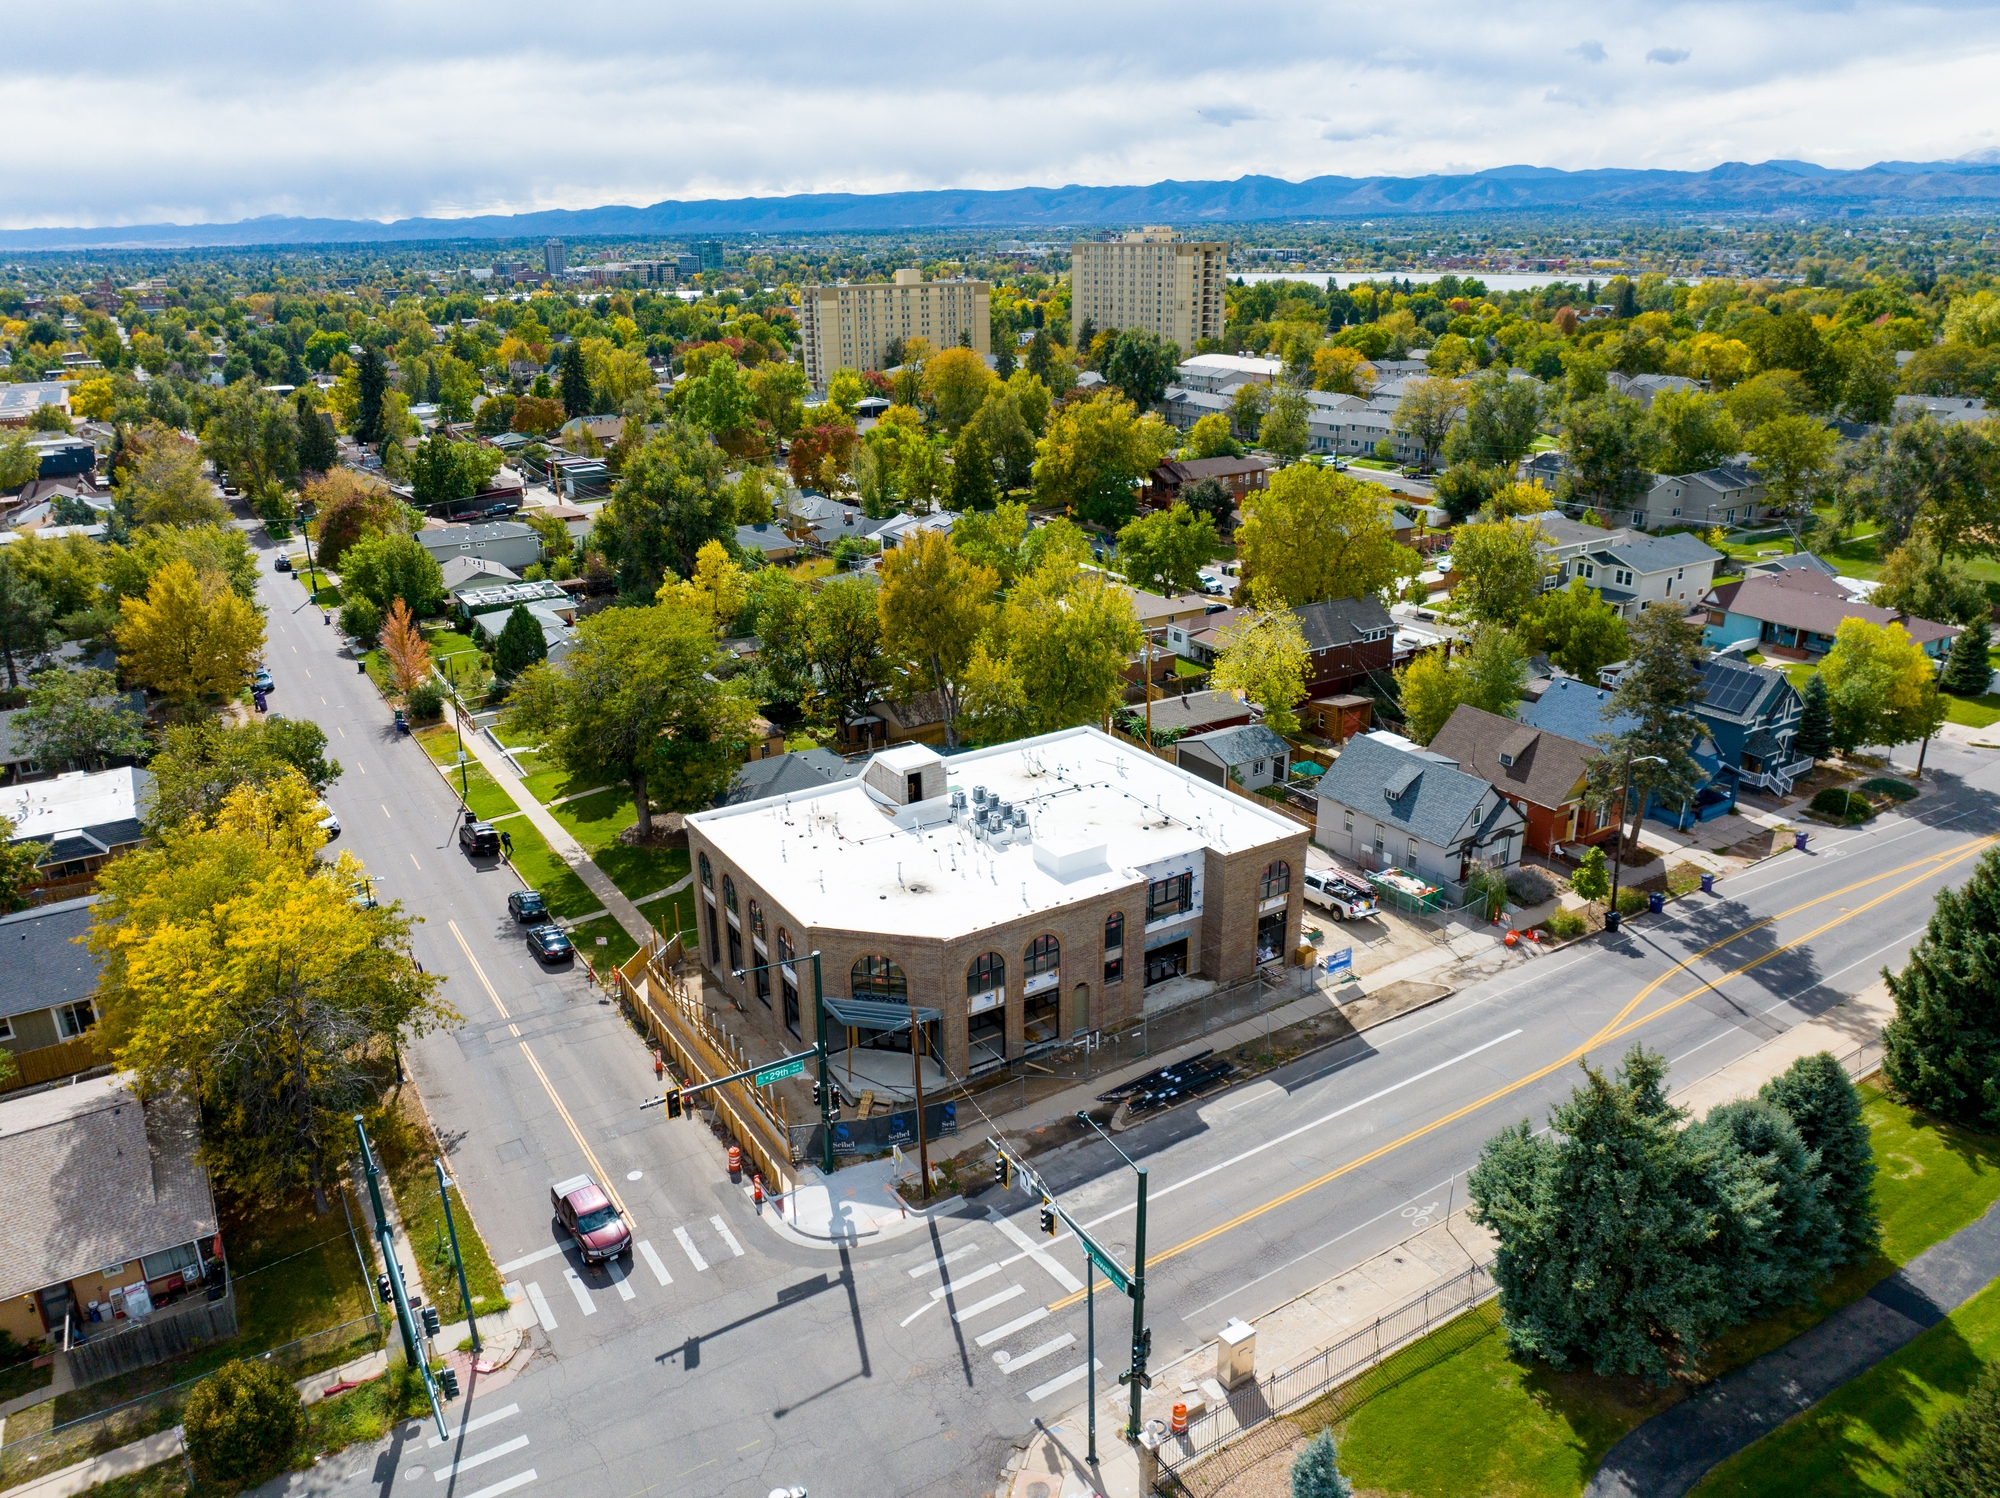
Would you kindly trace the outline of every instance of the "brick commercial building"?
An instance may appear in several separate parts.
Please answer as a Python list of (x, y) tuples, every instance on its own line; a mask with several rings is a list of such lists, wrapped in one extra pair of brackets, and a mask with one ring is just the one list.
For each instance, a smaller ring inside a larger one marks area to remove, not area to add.
[(926, 1019), (925, 1055), (939, 1059), (948, 1078), (964, 1077), (1093, 1030), (1110, 1030), (1197, 991), (1190, 979), (1233, 984), (1286, 959), (1299, 940), (1307, 830), (1252, 798), (1214, 785), (1093, 729), (1079, 728), (945, 758), (915, 743), (877, 753), (859, 779), (689, 816), (686, 826), (697, 875), (699, 956), (711, 983), (736, 999), (763, 1040), (787, 1050), (814, 1039), (811, 951), (819, 949), (830, 1048), (910, 1051), (909, 1005)]
[(958, 346), (961, 332), (969, 336), (971, 349), (984, 356), (991, 352), (990, 283), (971, 279), (925, 281), (920, 269), (897, 269), (892, 283), (847, 283), (806, 287), (800, 297), (801, 359), (808, 382), (815, 389), (824, 390), (834, 372), (842, 367), (865, 372), (894, 366), (889, 352), (892, 341), (923, 337), (937, 352)]

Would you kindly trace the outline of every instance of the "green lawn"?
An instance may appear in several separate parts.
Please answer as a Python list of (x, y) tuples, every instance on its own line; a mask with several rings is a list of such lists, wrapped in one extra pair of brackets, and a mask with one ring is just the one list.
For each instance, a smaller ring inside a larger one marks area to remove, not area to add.
[[(412, 1096), (394, 1126), (382, 1128), (381, 1153), (416, 1262), (425, 1300), (437, 1306), (446, 1324), (464, 1318), (465, 1312), (455, 1273), (435, 1169), (435, 1143)], [(499, 1314), (507, 1308), (500, 1279), (455, 1181), (451, 1190), (453, 1222), (475, 1310), (482, 1316)]]
[(1175, 657), (1173, 664), (1174, 675), (1182, 677), (1192, 677), (1206, 675), (1208, 669), (1184, 658)]
[(595, 789), (587, 779), (573, 777), (569, 772), (546, 761), (539, 756), (525, 753), (517, 756), (527, 774), (522, 782), (534, 797), (545, 805), (561, 797)]
[[(638, 950), (638, 944), (613, 915), (607, 915), (571, 928), (570, 934), (581, 958), (586, 958), (600, 973), (608, 962), (613, 965), (622, 964)], [(599, 948), (596, 944), (599, 937), (605, 938), (606, 945)]]
[[(1507, 1356), (1491, 1304), (1414, 1344), (1363, 1378), (1291, 1418), (1307, 1434), (1333, 1421), (1342, 1444), (1342, 1468), (1360, 1487), (1429, 1498), (1505, 1493), (1521, 1498), (1566, 1498), (1579, 1493), (1609, 1447), (1630, 1428), (1680, 1398), (1682, 1390), (1651, 1390), (1629, 1379), (1600, 1379), (1583, 1372), (1558, 1373)], [(1830, 1279), (1815, 1303), (1730, 1331), (1713, 1351), (1708, 1368), (1715, 1376), (1773, 1349), (1860, 1296), (1898, 1266), (1981, 1215), (2000, 1194), (2000, 1139), (1937, 1124), (1870, 1088), (1863, 1091), (1879, 1171), (1874, 1194), (1884, 1231), (1881, 1254)], [(1819, 1492), (1808, 1484), (1767, 1491)]]
[(1960, 697), (1942, 693), (1948, 720), (1952, 723), (1975, 728), (1986, 728), (2000, 721), (2000, 694), (1989, 694), (1974, 698)]
[(630, 797), (623, 789), (611, 788), (551, 808), (551, 812), (581, 843), (601, 869), (628, 898), (636, 898), (663, 890), (685, 876), (691, 866), (685, 849), (636, 848), (617, 842), (618, 834), (635, 820)]
[(553, 853), (543, 836), (526, 818), (511, 821), (506, 829), (513, 843), (513, 866), (528, 884), (542, 893), (550, 911), (558, 917), (573, 918), (602, 908), (602, 902), (572, 869)]
[(638, 907), (642, 916), (670, 937), (677, 932), (688, 934), (695, 930), (695, 904), (693, 890), (689, 887), (663, 900), (656, 900)]
[(1903, 1469), (1937, 1420), (1962, 1401), (1987, 1361), (2000, 1355), (2000, 1283), (1987, 1287), (1940, 1324), (1769, 1435), (1715, 1468), (1694, 1491), (1703, 1498), (1755, 1498), (1788, 1493), (1811, 1493), (1817, 1498), (1896, 1493)]

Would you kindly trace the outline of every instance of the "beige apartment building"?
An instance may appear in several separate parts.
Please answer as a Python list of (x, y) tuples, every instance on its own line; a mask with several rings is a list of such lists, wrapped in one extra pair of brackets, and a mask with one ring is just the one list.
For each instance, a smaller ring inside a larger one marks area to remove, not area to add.
[(971, 349), (983, 355), (990, 354), (990, 284), (969, 278), (927, 282), (918, 269), (897, 270), (893, 283), (854, 283), (806, 287), (801, 294), (802, 360), (810, 386), (823, 391), (833, 372), (844, 367), (866, 372), (891, 367), (886, 351), (894, 338), (922, 337), (939, 350), (959, 345), (961, 333), (969, 334)]
[(1184, 356), (1192, 352), (1198, 340), (1222, 337), (1226, 319), (1224, 293), (1227, 245), (1221, 242), (1188, 242), (1170, 228), (1153, 226), (1109, 240), (1081, 241), (1071, 245), (1071, 324), (1077, 330), (1088, 317), (1095, 330), (1143, 328), (1178, 346)]

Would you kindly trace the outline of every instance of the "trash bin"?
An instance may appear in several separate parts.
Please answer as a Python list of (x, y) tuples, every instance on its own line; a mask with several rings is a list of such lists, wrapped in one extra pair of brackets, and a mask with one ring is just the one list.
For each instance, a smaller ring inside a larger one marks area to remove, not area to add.
[(1619, 930), (1622, 923), (1622, 914), (1614, 909), (1606, 911), (1604, 928), (1606, 932), (1615, 933)]
[(1715, 877), (1714, 873), (1703, 872), (1700, 877), (1700, 886), (1703, 893), (1711, 895), (1714, 891), (1714, 881)]
[(1794, 832), (1794, 841), (1795, 850), (1805, 851), (1807, 847), (1808, 833), (1802, 830)]
[(1657, 892), (1648, 892), (1648, 908), (1650, 913), (1658, 914), (1663, 912), (1664, 904), (1664, 894)]
[(1226, 1389), (1234, 1389), (1255, 1379), (1255, 1328), (1239, 1318), (1232, 1318), (1218, 1334), (1216, 1379)]

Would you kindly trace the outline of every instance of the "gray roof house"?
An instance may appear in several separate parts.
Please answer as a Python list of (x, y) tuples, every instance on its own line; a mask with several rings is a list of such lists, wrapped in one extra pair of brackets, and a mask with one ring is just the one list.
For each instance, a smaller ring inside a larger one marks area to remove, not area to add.
[(1519, 862), (1526, 825), (1523, 814), (1489, 782), (1461, 771), (1444, 755), (1400, 747), (1381, 734), (1367, 734), (1351, 739), (1319, 783), (1315, 842), (1370, 871), (1396, 866), (1446, 888), (1455, 902), (1462, 897), (1463, 883), (1477, 866), (1508, 867)]
[[(1761, 477), (1747, 466), (1729, 464), (1691, 474), (1657, 476), (1640, 507), (1630, 511), (1629, 524), (1650, 531), (1674, 526), (1725, 527), (1751, 522), (1764, 514), (1765, 485)], [(1617, 521), (1628, 518), (1624, 515), (1613, 515)]]
[(783, 796), (816, 792), (831, 784), (858, 776), (868, 766), (865, 758), (846, 760), (828, 749), (818, 748), (777, 754), (740, 765), (732, 784), (714, 803), (718, 808)]
[(451, 595), (466, 589), (521, 581), (519, 574), (507, 567), (481, 557), (469, 555), (453, 555), (441, 563), (445, 592)]
[(1233, 780), (1241, 789), (1254, 792), (1288, 777), (1290, 747), (1276, 732), (1261, 724), (1245, 724), (1188, 736), (1175, 742), (1176, 762), (1183, 769), (1221, 786)]
[(57, 902), (0, 916), (0, 950), (6, 951), (8, 982), (0, 987), (0, 1045), (17, 1054), (42, 1049), (83, 1033), (97, 1020), (92, 1000), (100, 965), (89, 949), (76, 943), (89, 929), (94, 896)]
[(452, 524), (418, 531), (415, 537), (441, 565), (454, 558), (465, 557), (492, 561), (517, 572), (542, 561), (542, 546), (539, 534), (530, 526), (516, 521), (497, 521), (477, 524)]
[(1633, 616), (1646, 604), (1668, 601), (1693, 610), (1712, 585), (1715, 565), (1723, 555), (1688, 532), (1655, 537), (1632, 531), (1603, 533), (1603, 540), (1566, 560), (1551, 586), (1566, 586), (1571, 578), (1581, 577), (1622, 615)]

